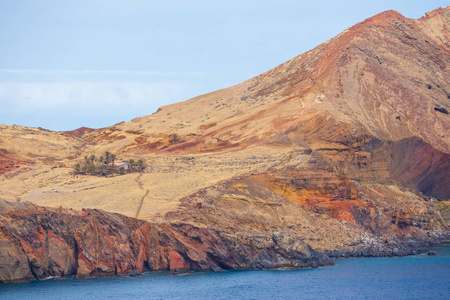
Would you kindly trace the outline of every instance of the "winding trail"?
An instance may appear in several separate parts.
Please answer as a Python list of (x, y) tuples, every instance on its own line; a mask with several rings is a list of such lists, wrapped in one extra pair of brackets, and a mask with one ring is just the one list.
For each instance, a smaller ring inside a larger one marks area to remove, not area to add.
[[(135, 218), (137, 219), (138, 217), (143, 204), (145, 197), (148, 195), (149, 191), (148, 189), (145, 189), (146, 193), (141, 198), (139, 206), (136, 212)], [(138, 184), (138, 186), (141, 190), (145, 190), (144, 189), (142, 185), (142, 181), (141, 183), (140, 179), (143, 174), (144, 173), (140, 173), (135, 179), (134, 181)]]

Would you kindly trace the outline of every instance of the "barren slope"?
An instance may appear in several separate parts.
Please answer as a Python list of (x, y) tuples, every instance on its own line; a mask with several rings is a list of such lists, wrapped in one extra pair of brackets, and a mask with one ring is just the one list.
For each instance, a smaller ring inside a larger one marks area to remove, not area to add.
[[(310, 149), (324, 157), (336, 174), (358, 180), (371, 180), (384, 183), (397, 182), (442, 199), (448, 199), (450, 186), (448, 168), (450, 148), (450, 114), (450, 58), (449, 39), (450, 7), (435, 10), (419, 20), (408, 19), (393, 11), (387, 11), (354, 26), (322, 45), (267, 72), (238, 85), (194, 98), (190, 100), (161, 108), (157, 113), (87, 134), (84, 138), (97, 144), (97, 148), (104, 150), (116, 150), (143, 155), (154, 153), (161, 155), (194, 154), (240, 151), (249, 147), (275, 146), (281, 149), (300, 147)], [(175, 133), (180, 137), (180, 142), (170, 143), (170, 139)]]
[[(413, 137), (419, 137), (440, 151), (449, 152), (450, 137), (444, 133), (450, 128), (448, 115), (450, 94), (449, 77), (450, 73), (448, 39), (449, 8), (438, 10), (419, 20), (408, 19), (393, 11), (387, 11), (356, 25), (322, 45), (267, 72), (233, 87), (197, 97), (187, 101), (163, 107), (155, 114), (91, 133), (87, 137), (99, 143), (129, 151), (155, 152), (156, 151), (193, 153), (253, 145), (258, 141), (267, 143), (270, 138), (311, 120), (332, 119), (348, 127), (341, 127), (339, 133), (349, 132), (350, 138), (355, 138), (357, 134), (366, 134), (380, 139), (396, 141)], [(176, 133), (186, 142), (169, 146), (166, 136)], [(328, 136), (314, 138), (316, 143), (329, 138), (339, 143), (341, 138), (330, 132)], [(312, 124), (319, 131), (322, 124)]]

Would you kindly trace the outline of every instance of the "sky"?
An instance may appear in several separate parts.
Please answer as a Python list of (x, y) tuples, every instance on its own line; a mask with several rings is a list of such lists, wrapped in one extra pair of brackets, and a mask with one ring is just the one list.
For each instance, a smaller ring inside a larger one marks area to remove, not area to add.
[(58, 131), (71, 130), (82, 127), (100, 128), (154, 113), (161, 106), (181, 101), (236, 84), (268, 70), (300, 54), (310, 50), (355, 24), (386, 10), (393, 9), (410, 18), (420, 18), (428, 11), (449, 5), (448, 1), (432, 0), (393, 0), (389, 1), (339, 0), (297, 0), (220, 1), (208, 0), (20, 0), (0, 0), (0, 124), (40, 127)]

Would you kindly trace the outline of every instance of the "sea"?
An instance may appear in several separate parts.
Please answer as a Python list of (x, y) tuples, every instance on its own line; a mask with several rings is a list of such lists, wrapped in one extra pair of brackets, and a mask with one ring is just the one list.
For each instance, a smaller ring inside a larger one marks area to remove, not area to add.
[(437, 254), (433, 256), (424, 254), (406, 257), (382, 258), (349, 258), (336, 260), (334, 267), (300, 270), (275, 270), (204, 272), (182, 275), (173, 275), (168, 272), (151, 272), (138, 277), (116, 277), (81, 279), (51, 279), (26, 283), (0, 285), (0, 299), (166, 299), (450, 299), (450, 242), (445, 242), (443, 246), (431, 249)]

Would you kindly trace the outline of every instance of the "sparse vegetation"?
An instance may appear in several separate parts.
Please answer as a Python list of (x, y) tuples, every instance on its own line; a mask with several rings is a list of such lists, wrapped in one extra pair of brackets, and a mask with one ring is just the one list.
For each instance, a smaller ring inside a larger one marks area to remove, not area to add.
[(98, 158), (93, 154), (89, 156), (85, 156), (83, 162), (74, 164), (73, 173), (74, 175), (79, 174), (85, 175), (104, 176), (112, 175), (116, 174), (123, 175), (127, 173), (140, 172), (144, 172), (147, 166), (144, 160), (140, 159), (136, 161), (134, 159), (124, 160), (120, 163), (116, 163), (116, 155), (106, 151), (103, 156), (101, 156)]
[(446, 204), (447, 203), (441, 201), (433, 200), (433, 202), (437, 207), (440, 213), (442, 218), (447, 222), (449, 222), (450, 220), (450, 206)]
[(170, 139), (170, 143), (174, 143), (180, 141), (180, 139), (178, 135), (177, 134), (173, 134)]

